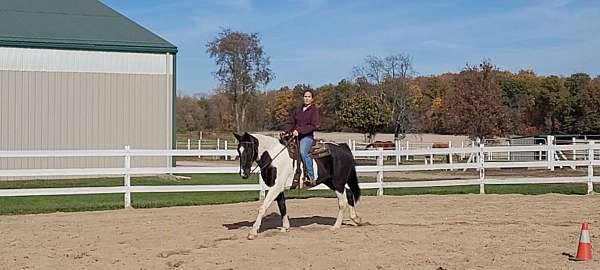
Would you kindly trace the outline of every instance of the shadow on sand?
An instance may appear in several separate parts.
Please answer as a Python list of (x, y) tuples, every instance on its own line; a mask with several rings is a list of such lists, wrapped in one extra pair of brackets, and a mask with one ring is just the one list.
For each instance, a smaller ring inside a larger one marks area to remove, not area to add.
[[(332, 217), (312, 216), (313, 217), (308, 217), (290, 218), (290, 227), (302, 227), (314, 224), (323, 225), (327, 225), (331, 226), (335, 223), (336, 219)], [(275, 213), (271, 213), (263, 218), (259, 232), (268, 231), (266, 230), (276, 229), (282, 225), (281, 216)], [(249, 228), (253, 226), (254, 220), (250, 221), (244, 221), (228, 224), (222, 224), (229, 230), (234, 230), (244, 228)]]

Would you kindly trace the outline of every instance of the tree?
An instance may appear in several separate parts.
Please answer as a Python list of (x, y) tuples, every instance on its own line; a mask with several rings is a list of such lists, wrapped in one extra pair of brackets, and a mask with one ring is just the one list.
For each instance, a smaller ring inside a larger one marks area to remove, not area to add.
[(213, 130), (228, 131), (234, 131), (234, 123), (231, 107), (231, 100), (224, 94), (225, 90), (221, 89), (216, 89), (212, 95), (208, 99), (208, 105), (207, 109), (208, 115), (208, 128)]
[(372, 96), (365, 93), (361, 93), (351, 97), (344, 101), (341, 109), (338, 113), (340, 120), (347, 125), (347, 126), (358, 130), (365, 135), (369, 142), (372, 140), (376, 132), (387, 125), (391, 117), (389, 110), (380, 102), (378, 98)]
[(270, 128), (270, 120), (265, 113), (265, 108), (268, 108), (271, 98), (267, 91), (259, 91), (254, 95), (252, 96), (247, 108), (245, 130), (250, 131), (256, 131), (265, 130)]
[(478, 66), (468, 66), (456, 77), (454, 86), (448, 94), (444, 106), (444, 124), (454, 133), (469, 135), (471, 138), (503, 135), (509, 128), (506, 111), (502, 104), (502, 94), (496, 78), (497, 71), (493, 65), (488, 61), (484, 61)]
[(201, 100), (188, 96), (176, 96), (176, 123), (178, 132), (188, 132), (200, 130), (206, 127), (207, 121), (206, 119), (207, 117), (206, 109), (203, 105)]
[(443, 123), (443, 111), (445, 99), (447, 94), (450, 90), (454, 82), (455, 74), (443, 74), (443, 75), (424, 77), (416, 78), (420, 86), (423, 98), (421, 104), (423, 113), (426, 118), (428, 124), (424, 124), (424, 131), (439, 133), (443, 133), (447, 132)]
[(246, 33), (224, 29), (219, 33), (215, 39), (206, 45), (208, 54), (214, 59), (217, 66), (217, 70), (214, 75), (224, 89), (224, 93), (231, 102), (233, 108), (235, 120), (235, 130), (240, 133), (245, 127), (246, 113), (248, 104), (258, 87), (267, 85), (275, 76), (269, 67), (270, 63), (270, 59), (266, 55), (260, 43), (259, 37), (257, 33)]
[(321, 128), (322, 130), (335, 131), (340, 131), (344, 126), (342, 122), (339, 118), (338, 113), (341, 109), (344, 101), (351, 96), (359, 92), (359, 87), (355, 84), (346, 80), (342, 80), (336, 85), (329, 85), (323, 86), (318, 89), (317, 99), (316, 101), (319, 107), (320, 114)]
[(285, 128), (290, 112), (296, 104), (298, 99), (295, 96), (292, 90), (287, 87), (283, 87), (275, 93), (274, 100), (271, 100), (267, 108), (267, 112), (271, 121), (271, 126), (269, 127), (279, 130), (281, 130)]
[(583, 99), (587, 96), (585, 92), (591, 83), (591, 79), (589, 75), (584, 73), (576, 73), (565, 79), (564, 84), (568, 90), (569, 94), (563, 107), (563, 111), (561, 112), (560, 117), (562, 124), (562, 132), (571, 134), (582, 133), (587, 130), (586, 126), (581, 125), (586, 117), (583, 106), (585, 101)]
[(532, 110), (534, 102), (534, 96), (537, 88), (539, 88), (539, 80), (533, 72), (528, 70), (522, 70), (516, 75), (510, 72), (502, 72), (498, 73), (498, 81), (502, 92), (503, 102), (508, 110), (509, 117), (511, 126), (510, 131), (514, 134), (518, 134), (527, 133), (526, 129), (531, 128), (533, 125), (530, 117), (528, 116)]
[(375, 56), (368, 56), (362, 66), (354, 67), (354, 75), (358, 78), (363, 78), (375, 87), (376, 94), (385, 105), (389, 108), (392, 118), (389, 125), (393, 131), (396, 140), (401, 139), (409, 128), (409, 116), (411, 113), (409, 100), (411, 99), (410, 95), (409, 82), (411, 77), (414, 73), (411, 56), (399, 53), (382, 58)]
[(562, 129), (561, 116), (567, 106), (567, 100), (569, 96), (569, 92), (565, 86), (563, 80), (557, 76), (549, 76), (542, 79), (541, 80), (539, 88), (534, 97), (534, 103), (531, 118), (532, 123), (540, 132), (553, 134), (558, 133)]
[(581, 106), (583, 118), (579, 122), (578, 128), (581, 133), (586, 134), (600, 134), (600, 81), (595, 80), (588, 84), (581, 94), (581, 99), (582, 103)]

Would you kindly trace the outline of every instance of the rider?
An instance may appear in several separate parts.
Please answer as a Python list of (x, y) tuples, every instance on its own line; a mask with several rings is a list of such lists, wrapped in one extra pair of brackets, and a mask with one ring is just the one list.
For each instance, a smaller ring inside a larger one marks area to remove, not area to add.
[(314, 98), (314, 92), (310, 89), (303, 92), (303, 105), (292, 111), (289, 118), (287, 131), (293, 133), (293, 135), (298, 137), (299, 141), (300, 154), (303, 162), (305, 164), (306, 170), (305, 176), (308, 176), (310, 186), (316, 185), (312, 160), (309, 155), (310, 149), (314, 141), (314, 131), (319, 129), (320, 125), (318, 108), (313, 104)]

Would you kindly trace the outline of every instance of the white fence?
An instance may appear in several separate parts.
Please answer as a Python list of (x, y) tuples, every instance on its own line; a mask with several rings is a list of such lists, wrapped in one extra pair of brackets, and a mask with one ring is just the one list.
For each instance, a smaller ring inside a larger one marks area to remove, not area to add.
[[(485, 193), (485, 185), (502, 184), (578, 183), (588, 183), (588, 193), (593, 192), (593, 183), (600, 181), (600, 177), (594, 177), (593, 166), (600, 166), (600, 159), (594, 157), (600, 152), (600, 144), (589, 143), (589, 144), (519, 146), (502, 146), (486, 147), (482, 144), (476, 147), (402, 150), (362, 150), (353, 152), (355, 157), (377, 157), (377, 165), (369, 166), (358, 166), (356, 171), (377, 173), (377, 182), (361, 183), (360, 187), (364, 189), (378, 189), (377, 195), (384, 195), (384, 188), (480, 185), (480, 193)], [(126, 148), (122, 150), (42, 151), (0, 151), (0, 158), (12, 158), (35, 157), (43, 158), (62, 157), (123, 157), (123, 167), (115, 168), (51, 169), (14, 169), (0, 170), (0, 177), (75, 176), (123, 176), (123, 186), (115, 187), (44, 188), (30, 189), (0, 189), (0, 196), (24, 196), (123, 193), (125, 207), (131, 207), (131, 192), (187, 192), (210, 191), (259, 191), (260, 199), (264, 198), (266, 187), (259, 177), (259, 184), (223, 185), (187, 185), (165, 186), (131, 186), (130, 176), (187, 173), (238, 173), (239, 167), (151, 167), (131, 168), (131, 158), (145, 156), (236, 156), (238, 151), (232, 150), (142, 150)], [(546, 168), (553, 171), (556, 166), (584, 166), (589, 170), (586, 177), (558, 177), (495, 179), (486, 177), (485, 170), (489, 168)], [(479, 171), (479, 178), (473, 179), (453, 180), (384, 182), (384, 172), (440, 170), (457, 170), (459, 169), (474, 169)], [(543, 161), (527, 161), (523, 162), (505, 161), (486, 161), (485, 157), (493, 153), (520, 152), (531, 152), (529, 151), (545, 152), (547, 159)], [(391, 156), (399, 160), (400, 157), (417, 155), (428, 156), (441, 155), (448, 156), (448, 163), (433, 163), (433, 159), (428, 163), (420, 165), (384, 165), (385, 158)], [(588, 154), (581, 159), (567, 160), (556, 160), (556, 151), (586, 152)], [(456, 154), (463, 154), (473, 157), (473, 162), (454, 162), (452, 156)], [(312, 189), (328, 189), (324, 186), (320, 185)]]

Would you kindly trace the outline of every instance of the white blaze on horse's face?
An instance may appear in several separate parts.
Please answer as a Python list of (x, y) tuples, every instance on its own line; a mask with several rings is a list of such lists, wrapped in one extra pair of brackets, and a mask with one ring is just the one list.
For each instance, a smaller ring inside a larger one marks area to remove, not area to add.
[(253, 162), (254, 154), (252, 150), (255, 149), (252, 147), (255, 147), (252, 142), (240, 142), (238, 146), (238, 152), (240, 159), (240, 172), (239, 170), (240, 175), (243, 179), (247, 179), (249, 177), (251, 168)]

